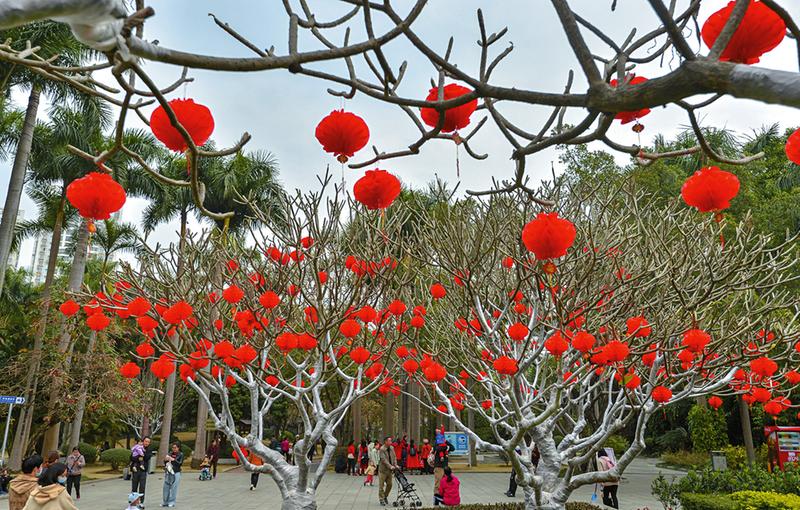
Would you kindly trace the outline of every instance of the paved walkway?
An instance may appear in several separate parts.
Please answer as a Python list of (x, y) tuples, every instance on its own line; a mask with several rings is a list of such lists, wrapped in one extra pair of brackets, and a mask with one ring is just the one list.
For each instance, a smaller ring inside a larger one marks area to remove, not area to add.
[[(268, 476), (262, 474), (257, 490), (249, 491), (249, 473), (238, 470), (229, 472), (220, 474), (216, 480), (205, 482), (198, 481), (196, 473), (186, 473), (179, 488), (177, 510), (196, 510), (200, 509), (217, 510), (270, 510), (280, 508), (280, 497), (276, 487)], [(379, 510), (377, 479), (374, 487), (363, 487), (363, 477), (350, 477), (329, 472), (325, 477), (318, 493), (319, 510)], [(619, 489), (620, 510), (634, 510), (647, 507), (651, 510), (660, 510), (661, 506), (650, 494), (650, 483), (660, 470), (666, 475), (680, 473), (656, 468), (654, 459), (637, 459), (627, 471)], [(508, 473), (463, 473), (458, 475), (461, 481), (462, 503), (492, 503), (510, 500), (503, 494), (508, 488)], [(83, 484), (83, 498), (75, 503), (80, 510), (123, 510), (126, 506), (126, 498), (130, 490), (130, 483), (119, 479)], [(432, 506), (432, 492), (433, 476), (409, 476), (425, 506)], [(159, 510), (163, 474), (157, 473), (148, 477), (148, 509)], [(573, 495), (573, 501), (590, 501), (593, 487), (584, 487)], [(7, 498), (0, 499), (0, 510), (8, 510)], [(522, 502), (522, 492), (519, 491), (515, 499)], [(391, 499), (396, 495), (397, 485), (396, 480)]]

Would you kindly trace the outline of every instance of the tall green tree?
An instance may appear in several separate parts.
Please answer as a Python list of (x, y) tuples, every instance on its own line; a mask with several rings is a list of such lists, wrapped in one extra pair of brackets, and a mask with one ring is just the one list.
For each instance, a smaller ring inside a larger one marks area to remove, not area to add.
[[(24, 118), (20, 132), (6, 196), (0, 227), (0, 293), (2, 293), (6, 269), (23, 188), (35, 130), (41, 97), (44, 93), (52, 103), (58, 104), (70, 100), (85, 101), (84, 97), (64, 83), (46, 80), (26, 67), (4, 62), (0, 66), (1, 96), (7, 98), (11, 89), (27, 90), (29, 94)], [(75, 40), (68, 26), (60, 23), (47, 21), (34, 23), (6, 31), (0, 31), (0, 38), (11, 41), (11, 44), (22, 49), (28, 41), (39, 48), (38, 54), (45, 58), (53, 58), (52, 64), (67, 66), (79, 66), (94, 54), (92, 50)]]

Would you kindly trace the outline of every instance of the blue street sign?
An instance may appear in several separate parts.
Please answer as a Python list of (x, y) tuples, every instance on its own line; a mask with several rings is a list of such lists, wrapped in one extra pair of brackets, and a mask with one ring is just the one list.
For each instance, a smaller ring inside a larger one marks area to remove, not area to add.
[(0, 404), (9, 404), (20, 405), (25, 403), (25, 397), (17, 396), (0, 396)]

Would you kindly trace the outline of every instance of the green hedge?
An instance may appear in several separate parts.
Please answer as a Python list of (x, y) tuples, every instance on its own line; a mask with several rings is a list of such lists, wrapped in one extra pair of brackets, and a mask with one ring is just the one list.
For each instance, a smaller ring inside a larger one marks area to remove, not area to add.
[(781, 494), (773, 492), (742, 491), (731, 494), (708, 494), (686, 493), (681, 494), (679, 499), (683, 510), (795, 510), (800, 509), (800, 496), (792, 494)]
[(113, 448), (103, 451), (100, 455), (101, 462), (110, 464), (113, 470), (118, 470), (122, 466), (126, 465), (130, 462), (131, 450), (120, 448)]
[(87, 443), (80, 442), (78, 446), (81, 453), (84, 457), (87, 464), (93, 464), (97, 459), (97, 448)]

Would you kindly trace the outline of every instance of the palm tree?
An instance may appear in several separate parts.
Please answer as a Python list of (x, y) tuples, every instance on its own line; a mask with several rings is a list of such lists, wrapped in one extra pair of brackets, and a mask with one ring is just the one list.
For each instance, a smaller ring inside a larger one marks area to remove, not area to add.
[[(32, 146), (41, 95), (46, 94), (53, 104), (63, 103), (65, 99), (69, 98), (82, 100), (80, 95), (64, 83), (46, 80), (23, 66), (3, 62), (0, 66), (0, 93), (4, 98), (8, 96), (8, 91), (13, 88), (29, 90), (27, 106), (9, 181), (8, 189), (0, 225), (0, 295), (2, 292), (6, 269), (27, 168)], [(44, 58), (52, 58), (55, 65), (78, 66), (95, 53), (74, 39), (67, 25), (49, 21), (31, 24), (5, 31), (0, 32), (0, 36), (3, 40), (10, 39), (13, 44), (20, 46), (25, 45), (27, 41), (41, 49), (37, 53)]]
[[(116, 254), (122, 252), (132, 252), (137, 250), (140, 245), (138, 233), (133, 225), (110, 219), (100, 223), (93, 241), (94, 245), (102, 251), (101, 281), (105, 281), (110, 259)], [(71, 424), (69, 445), (76, 445), (80, 443), (81, 432), (88, 393), (88, 379), (89, 375), (84, 372), (79, 389), (75, 415)], [(93, 330), (90, 334), (85, 356), (91, 356), (95, 347), (98, 333)], [(100, 333), (105, 337), (105, 332)]]

